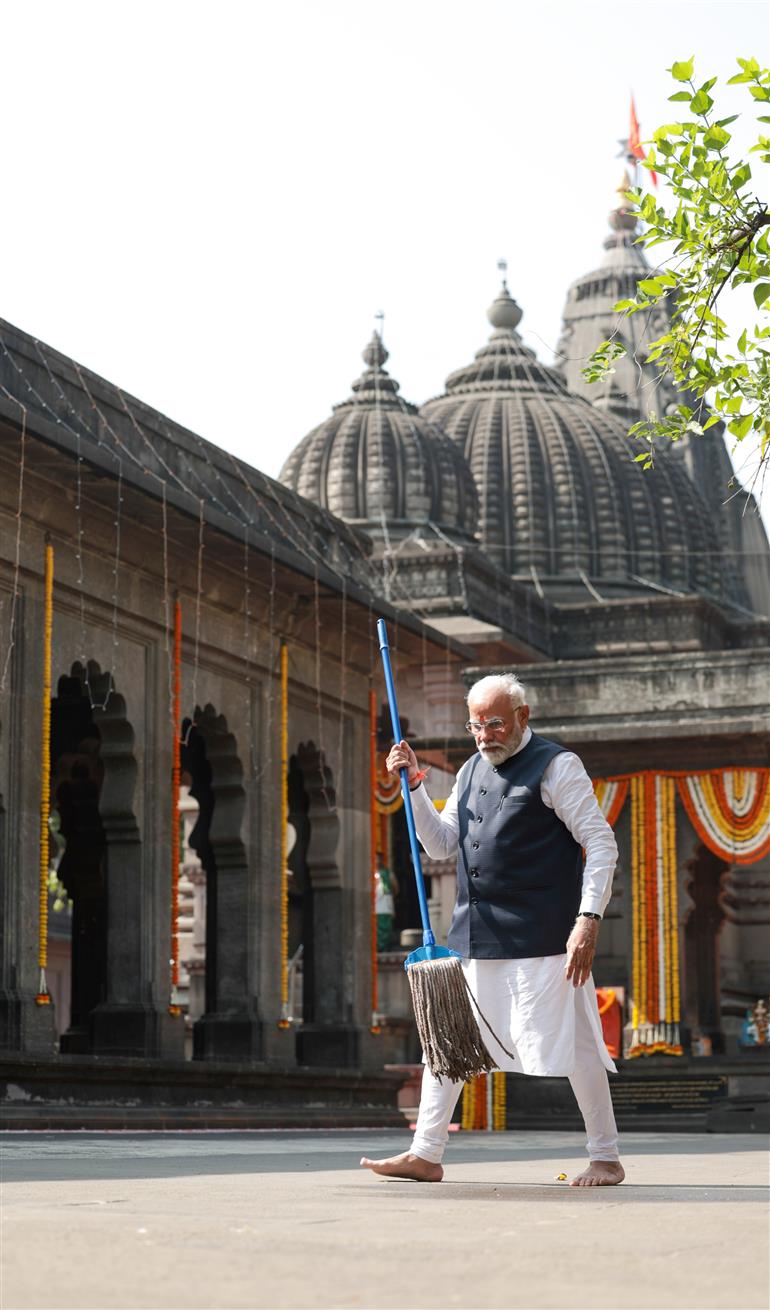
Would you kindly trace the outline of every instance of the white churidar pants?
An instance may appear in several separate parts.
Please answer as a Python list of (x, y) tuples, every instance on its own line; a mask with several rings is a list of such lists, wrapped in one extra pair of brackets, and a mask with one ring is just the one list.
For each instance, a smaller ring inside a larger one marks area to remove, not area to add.
[[(485, 1042), (499, 1069), (537, 1076), (568, 1076), (586, 1127), (588, 1153), (591, 1160), (618, 1160), (618, 1138), (606, 1073), (616, 1069), (604, 1043), (592, 978), (577, 989), (564, 975), (566, 955), (517, 960), (463, 960), (463, 968), (471, 990), (481, 1010), (512, 1056), (505, 1053), (480, 1020), (479, 1025)], [(440, 1163), (448, 1138), (449, 1126), (463, 1083), (436, 1079), (426, 1067), (423, 1076), (419, 1114), (411, 1151), (430, 1162)]]

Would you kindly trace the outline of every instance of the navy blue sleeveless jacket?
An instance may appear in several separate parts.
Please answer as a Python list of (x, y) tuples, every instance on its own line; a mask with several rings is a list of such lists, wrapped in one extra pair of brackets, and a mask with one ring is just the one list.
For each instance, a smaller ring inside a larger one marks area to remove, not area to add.
[(498, 767), (477, 756), (464, 767), (458, 798), (460, 832), (457, 868), (457, 899), (447, 944), (466, 958), (491, 959), (536, 957), (563, 953), (579, 907), (582, 887), (583, 859), (581, 847), (557, 815), (541, 800), (540, 783), (549, 762), (566, 748), (534, 734), (525, 747)]

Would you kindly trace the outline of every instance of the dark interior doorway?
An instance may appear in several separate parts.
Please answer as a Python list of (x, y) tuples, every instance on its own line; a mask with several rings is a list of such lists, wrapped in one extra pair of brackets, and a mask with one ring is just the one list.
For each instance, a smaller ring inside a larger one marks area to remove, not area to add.
[[(192, 828), (187, 835), (187, 843), (199, 860), (205, 876), (205, 955), (203, 997), (205, 1014), (217, 1013), (217, 867), (210, 836), (215, 804), (215, 795), (212, 783), (212, 767), (208, 758), (204, 736), (189, 718), (182, 723), (181, 752), (182, 783), (189, 789), (189, 795), (197, 803), (197, 814)], [(198, 1049), (197, 1030), (193, 1024), (193, 1055), (201, 1059), (203, 1053)]]
[(51, 805), (58, 815), (59, 839), (64, 848), (56, 873), (72, 902), (71, 967), (71, 1006), (69, 1027), (60, 1035), (60, 1050), (64, 1053), (82, 1053), (90, 1050), (89, 1015), (105, 999), (107, 971), (107, 906), (105, 860), (106, 838), (98, 806), (105, 771), (100, 755), (101, 738), (81, 679), (77, 676), (62, 676), (51, 704)]
[(292, 755), (289, 762), (288, 781), (288, 820), (297, 837), (288, 859), (289, 940), (288, 947), (289, 961), (297, 960), (297, 951), (301, 945), (301, 967), (297, 969), (297, 975), (302, 977), (301, 1019), (307, 1024), (314, 1022), (315, 1010), (313, 989), (314, 969), (313, 936), (313, 892), (308, 859), (311, 834), (310, 800), (306, 790), (304, 773), (296, 755)]

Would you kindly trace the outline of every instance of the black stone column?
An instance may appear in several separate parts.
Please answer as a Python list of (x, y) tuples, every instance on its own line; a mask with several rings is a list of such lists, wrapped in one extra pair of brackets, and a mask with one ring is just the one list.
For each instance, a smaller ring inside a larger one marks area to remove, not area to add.
[(241, 837), (245, 808), (243, 772), (233, 734), (229, 732), (225, 718), (208, 705), (196, 715), (196, 724), (190, 735), (189, 764), (194, 767), (192, 794), (199, 800), (200, 816), (195, 847), (206, 871), (206, 1010), (193, 1029), (193, 1053), (195, 1059), (252, 1062), (261, 1059), (262, 1030), (251, 985), (252, 964), (249, 945), (256, 937), (256, 927), (251, 921), (252, 900), (247, 852)]
[(319, 751), (311, 742), (298, 748), (297, 759), (303, 774), (308, 802), (310, 837), (306, 857), (312, 892), (312, 948), (304, 953), (304, 988), (309, 1001), (305, 1008), (305, 1021), (297, 1036), (297, 1059), (300, 1064), (347, 1067), (359, 1064), (360, 1030), (351, 1022), (346, 993), (347, 971), (344, 890), (337, 854), (340, 827), (332, 775)]

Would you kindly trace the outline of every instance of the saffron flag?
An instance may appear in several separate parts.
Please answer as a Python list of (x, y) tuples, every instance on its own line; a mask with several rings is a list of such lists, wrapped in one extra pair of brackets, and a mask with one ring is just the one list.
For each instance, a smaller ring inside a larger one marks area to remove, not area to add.
[[(635, 158), (641, 161), (646, 160), (647, 156), (642, 145), (640, 137), (640, 128), (635, 106), (634, 98), (632, 94), (630, 105), (630, 122), (628, 144), (630, 154)], [(650, 169), (650, 175), (654, 186), (657, 187), (657, 176), (655, 172)]]

